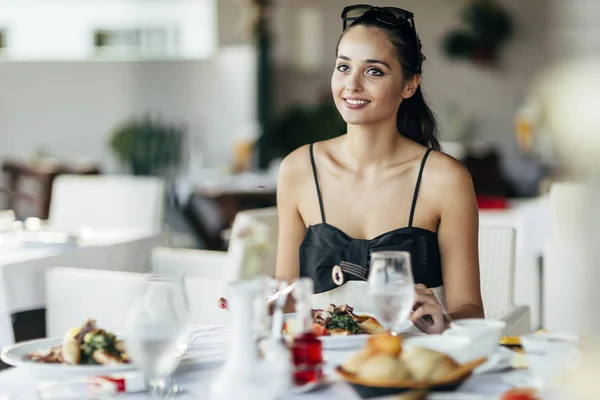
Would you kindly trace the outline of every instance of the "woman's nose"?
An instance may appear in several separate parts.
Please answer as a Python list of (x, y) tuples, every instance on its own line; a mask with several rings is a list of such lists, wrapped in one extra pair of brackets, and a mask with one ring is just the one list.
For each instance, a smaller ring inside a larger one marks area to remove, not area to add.
[(349, 75), (348, 74), (347, 80), (345, 85), (345, 89), (350, 92), (357, 92), (362, 90), (362, 88), (361, 75), (357, 73), (353, 73)]

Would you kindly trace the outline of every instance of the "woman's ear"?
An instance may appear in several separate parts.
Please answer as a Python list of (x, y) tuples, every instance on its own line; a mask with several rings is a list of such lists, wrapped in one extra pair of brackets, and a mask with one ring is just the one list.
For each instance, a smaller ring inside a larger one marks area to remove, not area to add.
[(418, 88), (420, 84), (421, 80), (421, 76), (419, 74), (415, 74), (414, 76), (407, 81), (406, 82), (403, 89), (402, 94), (403, 98), (406, 99), (412, 97)]

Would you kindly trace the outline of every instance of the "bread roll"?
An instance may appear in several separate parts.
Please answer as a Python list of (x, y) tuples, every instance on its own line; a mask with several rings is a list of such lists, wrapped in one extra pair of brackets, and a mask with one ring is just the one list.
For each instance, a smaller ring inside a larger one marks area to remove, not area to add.
[(350, 373), (356, 374), (362, 365), (367, 359), (371, 355), (364, 349), (359, 352), (354, 353), (344, 362), (343, 366), (344, 370)]
[(367, 349), (371, 354), (382, 353), (392, 356), (397, 357), (401, 354), (402, 350), (402, 336), (395, 336), (389, 333), (370, 336), (366, 344)]
[(395, 382), (410, 379), (411, 375), (409, 371), (401, 360), (396, 357), (386, 354), (379, 353), (371, 356), (366, 359), (358, 369), (357, 376), (366, 381), (377, 382)]
[(404, 362), (413, 377), (417, 381), (426, 382), (439, 380), (442, 379), (457, 368), (457, 364), (445, 354), (429, 349), (415, 347), (404, 351), (401, 358)]

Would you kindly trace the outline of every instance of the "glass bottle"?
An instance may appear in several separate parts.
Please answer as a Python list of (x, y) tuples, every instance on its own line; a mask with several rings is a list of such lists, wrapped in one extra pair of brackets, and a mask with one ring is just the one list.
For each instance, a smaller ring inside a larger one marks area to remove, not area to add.
[(296, 321), (299, 333), (293, 340), (291, 347), (292, 351), (292, 359), (294, 366), (294, 382), (297, 386), (321, 381), (323, 377), (323, 367), (322, 344), (312, 331), (312, 314), (309, 300), (309, 296), (313, 294), (313, 281), (309, 278), (301, 278), (297, 280), (297, 284), (292, 293), (296, 301)]

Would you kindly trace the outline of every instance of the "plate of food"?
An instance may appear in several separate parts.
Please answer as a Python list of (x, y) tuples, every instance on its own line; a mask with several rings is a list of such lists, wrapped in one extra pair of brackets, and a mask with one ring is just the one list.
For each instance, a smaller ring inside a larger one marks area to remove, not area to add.
[(472, 375), (474, 369), (485, 362), (485, 358), (477, 359), (461, 365), (444, 353), (429, 349), (418, 347), (404, 349), (402, 343), (402, 337), (389, 334), (373, 335), (367, 341), (363, 349), (351, 355), (342, 365), (338, 366), (335, 370), (342, 379), (351, 385), (362, 399), (395, 395), (409, 390), (450, 391), (457, 389), (468, 378)]
[(34, 340), (19, 343), (3, 350), (0, 357), (6, 364), (27, 369), (34, 376), (40, 378), (58, 378), (66, 376), (101, 376), (133, 370), (136, 368), (131, 363), (124, 347), (123, 340), (118, 338), (115, 334), (98, 328), (94, 320), (88, 319), (82, 326), (70, 329), (65, 334), (63, 338), (50, 338)]
[[(313, 331), (322, 341), (324, 349), (342, 349), (353, 348), (362, 346), (371, 335), (384, 333), (385, 329), (377, 319), (371, 313), (356, 312), (350, 305), (342, 305), (338, 306), (331, 304), (325, 309), (312, 309)], [(295, 314), (287, 314), (285, 319), (284, 332), (293, 335), (297, 330), (295, 326)], [(410, 321), (406, 321), (394, 330), (398, 332), (407, 332), (413, 325)]]

